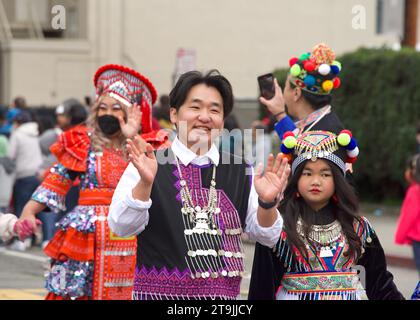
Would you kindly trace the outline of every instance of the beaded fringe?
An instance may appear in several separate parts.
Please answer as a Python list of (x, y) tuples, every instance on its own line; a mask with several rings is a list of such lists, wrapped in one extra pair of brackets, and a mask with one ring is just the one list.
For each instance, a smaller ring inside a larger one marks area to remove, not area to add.
[(168, 294), (154, 293), (133, 292), (132, 295), (132, 300), (234, 300), (237, 298), (231, 297), (218, 295), (210, 296), (199, 296), (201, 295), (196, 296), (180, 295)]
[(363, 290), (357, 290), (349, 292), (336, 291), (324, 292), (301, 292), (297, 293), (289, 292), (283, 288), (276, 294), (276, 300), (361, 300), (361, 295), (363, 292)]

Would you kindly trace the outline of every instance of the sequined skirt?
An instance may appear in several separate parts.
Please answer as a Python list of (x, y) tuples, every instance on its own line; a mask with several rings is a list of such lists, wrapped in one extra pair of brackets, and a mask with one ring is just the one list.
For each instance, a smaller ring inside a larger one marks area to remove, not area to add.
[(50, 294), (45, 298), (50, 299), (62, 298), (67, 299), (81, 299), (88, 298), (97, 300), (130, 300), (132, 289), (135, 266), (136, 250), (137, 243), (135, 237), (127, 238), (120, 238), (113, 234), (108, 227), (107, 218), (109, 209), (108, 205), (88, 206), (79, 205), (71, 212), (66, 215), (58, 224), (59, 229), (44, 250), (51, 259), (51, 268), (47, 275), (46, 287)]

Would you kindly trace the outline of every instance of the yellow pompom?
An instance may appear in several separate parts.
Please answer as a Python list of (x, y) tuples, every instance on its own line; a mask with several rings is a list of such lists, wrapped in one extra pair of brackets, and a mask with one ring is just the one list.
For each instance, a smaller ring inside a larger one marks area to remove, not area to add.
[(292, 149), (296, 146), (297, 142), (296, 138), (292, 136), (288, 136), (283, 142), (284, 146), (288, 148), (288, 149)]
[(331, 80), (327, 80), (322, 83), (322, 87), (325, 92), (329, 92), (333, 89), (334, 85), (332, 81)]
[(342, 146), (346, 146), (350, 144), (351, 139), (350, 135), (346, 133), (340, 133), (337, 138), (337, 142)]

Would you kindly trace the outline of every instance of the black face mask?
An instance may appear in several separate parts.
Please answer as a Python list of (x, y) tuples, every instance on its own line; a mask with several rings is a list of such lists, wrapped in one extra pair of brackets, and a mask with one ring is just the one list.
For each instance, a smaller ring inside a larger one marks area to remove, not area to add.
[(120, 126), (119, 121), (116, 117), (109, 115), (105, 115), (98, 117), (98, 124), (103, 133), (107, 135), (112, 135), (119, 131), (120, 130)]

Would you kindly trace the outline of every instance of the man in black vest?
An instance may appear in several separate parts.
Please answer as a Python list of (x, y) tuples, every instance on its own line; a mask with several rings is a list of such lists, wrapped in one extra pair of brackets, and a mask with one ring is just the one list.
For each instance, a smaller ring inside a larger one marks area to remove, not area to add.
[(170, 94), (170, 120), (177, 128), (177, 135), (170, 148), (158, 151), (155, 156), (149, 144), (143, 153), (132, 140), (127, 147), (131, 162), (124, 173), (114, 194), (108, 219), (109, 225), (115, 234), (126, 237), (136, 235), (138, 240), (138, 249), (133, 298), (141, 300), (164, 299), (234, 299), (239, 295), (241, 278), (244, 270), (243, 251), (240, 237), (244, 231), (250, 238), (272, 247), (278, 240), (282, 226), (282, 219), (276, 207), (286, 184), (290, 169), (286, 160), (270, 155), (266, 169), (263, 176), (261, 164), (255, 172), (241, 159), (221, 154), (214, 143), (224, 125), (224, 120), (233, 108), (233, 97), (231, 85), (225, 77), (214, 71), (204, 75), (195, 71), (182, 75)]

